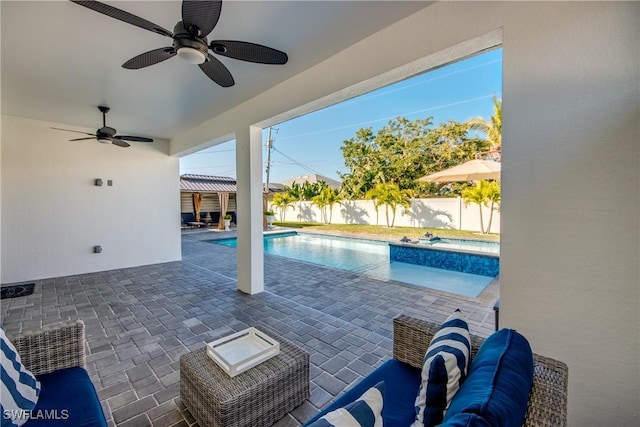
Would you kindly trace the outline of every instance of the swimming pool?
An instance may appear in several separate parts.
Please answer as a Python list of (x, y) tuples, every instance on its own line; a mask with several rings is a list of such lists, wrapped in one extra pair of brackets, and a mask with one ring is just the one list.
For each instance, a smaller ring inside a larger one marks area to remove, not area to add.
[[(292, 232), (267, 235), (264, 236), (264, 253), (286, 257), (363, 274), (384, 280), (392, 280), (449, 292), (476, 298), (494, 277), (477, 274), (473, 274), (395, 261), (390, 261), (390, 248), (387, 242)], [(234, 238), (213, 240), (211, 242), (232, 247), (237, 247), (237, 242)]]

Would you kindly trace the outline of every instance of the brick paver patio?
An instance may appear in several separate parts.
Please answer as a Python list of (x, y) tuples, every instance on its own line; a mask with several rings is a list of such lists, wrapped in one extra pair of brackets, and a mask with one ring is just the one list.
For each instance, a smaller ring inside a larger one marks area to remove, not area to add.
[(300, 425), (345, 389), (391, 357), (391, 321), (397, 314), (404, 313), (441, 322), (458, 306), (467, 315), (473, 332), (486, 337), (494, 328), (493, 303), (499, 293), (496, 280), (477, 298), (468, 298), (394, 282), (385, 282), (357, 274), (265, 254), (265, 292), (250, 297), (236, 290), (236, 249), (212, 244), (209, 240), (227, 233), (184, 233), (182, 239), (183, 261), (37, 281), (34, 295), (4, 300), (1, 305), (2, 322), (8, 333), (37, 328), (63, 320), (81, 319), (85, 322), (88, 342), (87, 368), (96, 387), (110, 426), (193, 426), (195, 422), (179, 399), (179, 359), (182, 354), (203, 346), (208, 342), (247, 327), (265, 325), (311, 353), (311, 397), (275, 425), (280, 427)]

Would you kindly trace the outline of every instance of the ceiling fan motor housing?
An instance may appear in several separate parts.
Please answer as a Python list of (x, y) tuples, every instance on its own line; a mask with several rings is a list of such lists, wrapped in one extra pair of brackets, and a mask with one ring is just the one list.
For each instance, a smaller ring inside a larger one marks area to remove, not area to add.
[(108, 144), (112, 142), (113, 136), (99, 130), (98, 130), (96, 134), (96, 138), (98, 142)]
[(200, 31), (193, 25), (190, 32), (185, 26), (181, 20), (174, 28), (173, 45), (177, 52), (178, 56), (190, 63), (201, 64), (205, 62), (207, 58), (209, 48), (207, 44), (207, 39), (199, 36)]

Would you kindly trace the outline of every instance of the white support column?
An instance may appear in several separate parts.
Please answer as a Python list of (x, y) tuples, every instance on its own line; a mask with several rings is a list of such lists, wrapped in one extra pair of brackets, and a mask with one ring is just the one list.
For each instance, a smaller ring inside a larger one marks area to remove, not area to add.
[(236, 141), (237, 213), (237, 289), (248, 294), (261, 293), (264, 289), (263, 225), (262, 184), (262, 128), (251, 126), (236, 132)]

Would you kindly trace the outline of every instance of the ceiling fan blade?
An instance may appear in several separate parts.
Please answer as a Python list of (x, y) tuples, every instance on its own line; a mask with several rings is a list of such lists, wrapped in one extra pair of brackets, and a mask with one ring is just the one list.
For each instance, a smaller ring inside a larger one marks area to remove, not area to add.
[(215, 53), (224, 56), (240, 60), (264, 64), (277, 64), (279, 65), (287, 63), (288, 57), (286, 53), (269, 47), (253, 43), (241, 41), (223, 40), (217, 40), (210, 43), (210, 49)]
[(91, 137), (87, 138), (80, 138), (68, 140), (70, 141), (74, 141), (91, 140), (96, 138), (94, 137)]
[(222, 0), (184, 0), (182, 4), (182, 20), (185, 28), (189, 31), (191, 26), (196, 26), (201, 31), (197, 35), (201, 37), (205, 37), (211, 32), (218, 22), (221, 12), (222, 4)]
[(165, 47), (149, 51), (132, 58), (123, 64), (122, 67), (128, 69), (138, 69), (153, 65), (166, 60), (176, 55), (176, 50), (172, 47)]
[(208, 54), (207, 61), (199, 65), (202, 71), (212, 80), (218, 84), (223, 87), (229, 87), (235, 84), (233, 77), (229, 71), (220, 61), (215, 58), (210, 54)]
[(123, 148), (130, 147), (130, 144), (118, 138), (113, 137), (112, 144)]
[(135, 136), (117, 135), (114, 138), (122, 140), (134, 141), (139, 142), (153, 142), (153, 139), (148, 138), (144, 137)]
[(115, 135), (116, 131), (117, 130), (111, 127), (106, 126), (101, 128), (97, 131), (100, 133), (103, 133), (111, 136)]
[(85, 1), (71, 0), (72, 2), (90, 9), (103, 14), (119, 20), (155, 33), (172, 38), (173, 34), (168, 30), (158, 25), (132, 14), (106, 4), (95, 1)]
[(86, 135), (95, 136), (93, 137), (97, 136), (95, 134), (79, 131), (72, 130), (59, 128), (53, 127), (50, 128), (52, 129), (64, 131), (78, 133)]

